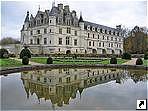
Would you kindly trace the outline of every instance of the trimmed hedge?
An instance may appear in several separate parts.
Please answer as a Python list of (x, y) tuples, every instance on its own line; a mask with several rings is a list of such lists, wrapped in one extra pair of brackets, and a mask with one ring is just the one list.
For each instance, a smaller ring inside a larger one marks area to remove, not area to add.
[(123, 53), (122, 58), (122, 59), (126, 59), (131, 60), (131, 54), (129, 53)]
[(47, 64), (53, 64), (53, 59), (50, 57), (48, 57), (47, 60)]
[(28, 56), (26, 57), (31, 58), (31, 54), (30, 50), (26, 47), (23, 49), (22, 50), (20, 53), (20, 56), (21, 60), (24, 56)]
[(26, 56), (25, 55), (22, 59), (22, 64), (24, 65), (28, 65), (29, 63), (29, 58)]
[(142, 65), (143, 63), (142, 59), (140, 58), (139, 57), (136, 61), (136, 65)]
[(144, 54), (144, 59), (147, 60), (148, 58), (148, 52)]
[(9, 58), (9, 54), (7, 50), (7, 49), (2, 48), (1, 50), (0, 48), (0, 58)]
[(112, 57), (110, 60), (110, 64), (117, 64), (117, 60), (116, 57)]

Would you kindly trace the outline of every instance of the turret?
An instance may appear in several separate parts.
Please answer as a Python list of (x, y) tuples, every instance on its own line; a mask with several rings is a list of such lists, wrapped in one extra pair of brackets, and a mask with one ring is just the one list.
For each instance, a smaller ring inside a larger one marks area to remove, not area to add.
[(29, 21), (29, 11), (27, 11), (27, 13), (24, 23), (30, 22)]
[(82, 13), (80, 13), (79, 24), (79, 25), (82, 31), (83, 29), (84, 31), (84, 21), (82, 17)]
[(29, 11), (27, 11), (27, 13), (24, 23), (24, 30), (26, 30), (29, 26)]

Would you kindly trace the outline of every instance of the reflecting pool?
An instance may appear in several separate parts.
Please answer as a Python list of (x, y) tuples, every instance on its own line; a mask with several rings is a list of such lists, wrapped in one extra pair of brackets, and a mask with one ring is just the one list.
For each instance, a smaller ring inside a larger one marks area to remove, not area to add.
[(147, 99), (147, 74), (146, 70), (128, 70), (108, 68), (60, 68), (58, 69), (53, 69), (37, 70), (10, 74), (6, 76), (1, 76), (1, 104), (2, 110), (61, 110), (59, 109), (71, 110), (120, 110), (118, 109), (125, 110), (136, 110), (136, 99)]

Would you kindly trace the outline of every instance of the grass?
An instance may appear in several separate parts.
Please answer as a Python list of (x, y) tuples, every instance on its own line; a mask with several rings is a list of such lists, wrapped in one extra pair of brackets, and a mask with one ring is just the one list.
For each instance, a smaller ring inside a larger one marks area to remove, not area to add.
[(45, 57), (33, 57), (35, 58), (31, 58), (30, 60), (37, 63), (46, 64), (47, 58)]
[[(110, 64), (110, 60), (109, 59), (105, 59), (101, 60), (102, 59), (98, 60), (100, 59), (96, 60), (90, 60), (92, 59), (88, 60), (76, 59), (54, 59), (53, 62), (53, 64)], [(43, 57), (37, 57), (35, 58), (31, 58), (31, 61), (39, 63), (46, 64), (46, 62), (47, 58)], [(119, 57), (118, 62), (118, 64), (121, 64), (128, 61), (129, 60), (121, 59)]]
[(13, 67), (22, 66), (22, 63), (19, 61), (17, 61), (13, 59), (0, 59), (0, 65), (2, 68), (5, 67)]

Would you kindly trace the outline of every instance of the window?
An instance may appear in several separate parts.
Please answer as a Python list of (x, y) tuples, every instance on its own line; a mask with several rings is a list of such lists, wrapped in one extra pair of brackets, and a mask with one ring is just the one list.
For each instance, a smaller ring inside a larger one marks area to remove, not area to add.
[(110, 48), (110, 44), (109, 42), (109, 46)]
[(43, 19), (41, 19), (41, 23), (43, 24)]
[(113, 37), (111, 37), (112, 42), (113, 41)]
[(37, 34), (40, 34), (40, 30), (37, 30)]
[(90, 26), (87, 26), (87, 30), (90, 30)]
[(111, 47), (113, 47), (113, 43), (111, 43)]
[(104, 46), (104, 41), (103, 43), (103, 48)]
[(105, 30), (105, 34), (107, 34), (107, 30)]
[(77, 46), (77, 39), (74, 39), (74, 45)]
[(74, 80), (77, 80), (77, 75), (75, 75), (74, 78)]
[(50, 32), (51, 34), (51, 29), (49, 30)]
[(100, 29), (101, 34), (102, 33), (102, 29)]
[(75, 36), (77, 36), (77, 31), (75, 31)]
[(66, 37), (66, 45), (69, 45), (69, 37)]
[(59, 78), (59, 82), (62, 83), (62, 78)]
[(71, 28), (68, 27), (67, 29), (67, 33), (69, 33), (70, 35), (71, 31)]
[(119, 39), (119, 43), (121, 40), (122, 39)]
[(95, 27), (92, 27), (92, 30), (95, 31)]
[(104, 35), (103, 37), (103, 41), (105, 39)]
[(40, 77), (37, 77), (37, 81), (40, 81)]
[(59, 47), (59, 51), (60, 53), (60, 49)]
[(93, 37), (94, 39), (94, 35), (93, 33)]
[(110, 36), (111, 35), (111, 31), (109, 31)]
[(76, 54), (78, 52), (76, 48)]
[(50, 39), (50, 43), (51, 45), (51, 41)]
[(89, 37), (89, 32), (88, 34), (88, 39)]
[(62, 34), (62, 28), (59, 28), (59, 34)]
[(117, 41), (117, 38), (115, 38), (115, 41)]
[(91, 46), (91, 41), (89, 41), (89, 46)]
[(109, 40), (109, 36), (107, 36), (107, 40)]
[(30, 31), (30, 35), (33, 35), (33, 31)]
[(47, 82), (47, 78), (44, 78), (44, 82), (46, 83)]
[(71, 82), (70, 81), (70, 77), (67, 77), (66, 80), (67, 83)]
[(31, 38), (30, 40), (30, 44), (33, 44), (33, 40)]
[(99, 38), (99, 33), (98, 35), (98, 40)]
[(121, 48), (121, 44), (119, 44), (119, 48)]
[(99, 47), (101, 47), (101, 41), (99, 44)]
[(50, 24), (52, 21), (53, 20), (50, 20)]
[(46, 17), (44, 20), (44, 23), (48, 22), (47, 21)]
[(115, 32), (113, 32), (113, 35), (115, 35)]
[(40, 23), (40, 20), (37, 20), (37, 25), (41, 24)]
[(59, 38), (59, 45), (62, 45), (62, 38)]
[(45, 27), (44, 32), (45, 35), (47, 33), (47, 29)]
[(94, 42), (93, 40), (93, 47), (95, 43)]
[(44, 44), (47, 44), (47, 38), (44, 38)]
[(40, 44), (40, 41), (38, 37), (37, 40), (37, 44)]

